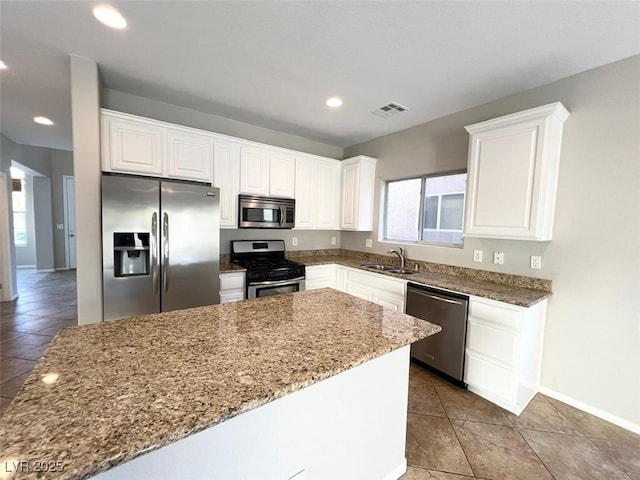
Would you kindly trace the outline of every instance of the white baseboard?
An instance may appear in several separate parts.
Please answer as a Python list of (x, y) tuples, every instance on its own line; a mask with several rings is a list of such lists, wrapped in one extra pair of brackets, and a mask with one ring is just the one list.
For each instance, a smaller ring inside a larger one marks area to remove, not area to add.
[(16, 268), (17, 270), (26, 269), (35, 269), (36, 267), (35, 263), (34, 265), (17, 265)]
[(538, 391), (547, 396), (567, 404), (585, 412), (593, 415), (637, 434), (640, 434), (640, 425), (636, 424), (632, 422), (592, 406), (545, 387), (541, 386)]
[(381, 480), (397, 480), (405, 474), (407, 470), (407, 463), (406, 458), (403, 458), (403, 461), (387, 475)]
[(55, 272), (55, 269), (37, 269), (36, 272), (39, 273), (51, 273)]
[(70, 270), (70, 268), (64, 267), (60, 268), (55, 268), (55, 271), (66, 271)]

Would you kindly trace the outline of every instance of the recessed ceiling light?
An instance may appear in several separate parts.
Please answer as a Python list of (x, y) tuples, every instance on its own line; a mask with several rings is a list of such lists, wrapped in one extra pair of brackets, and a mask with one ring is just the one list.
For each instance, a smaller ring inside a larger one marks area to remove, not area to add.
[(43, 116), (36, 116), (33, 121), (39, 124), (50, 126), (54, 124), (54, 122), (48, 118)]
[(94, 17), (102, 23), (112, 28), (118, 29), (122, 29), (126, 28), (127, 24), (126, 20), (121, 14), (118, 10), (110, 5), (102, 4), (97, 6), (93, 9), (93, 13)]
[(0, 70), (4, 70), (8, 68), (7, 67), (6, 64), (2, 61), (0, 59)]
[(343, 105), (343, 101), (341, 98), (337, 97), (330, 97), (330, 98), (326, 100), (326, 105), (331, 108), (338, 108)]

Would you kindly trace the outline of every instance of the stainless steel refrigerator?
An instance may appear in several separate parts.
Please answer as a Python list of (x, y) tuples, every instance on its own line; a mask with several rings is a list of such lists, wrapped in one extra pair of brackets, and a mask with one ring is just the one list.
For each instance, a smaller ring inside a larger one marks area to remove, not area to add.
[(179, 181), (161, 180), (120, 175), (102, 175), (103, 314), (105, 320), (115, 319), (219, 303), (219, 189), (205, 185)]

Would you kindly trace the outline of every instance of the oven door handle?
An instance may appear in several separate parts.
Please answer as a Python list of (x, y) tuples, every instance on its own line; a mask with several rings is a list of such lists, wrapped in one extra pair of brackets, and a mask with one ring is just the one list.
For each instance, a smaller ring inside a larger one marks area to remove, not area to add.
[(283, 284), (281, 285), (292, 283), (303, 280), (306, 280), (304, 276), (291, 279), (290, 279), (274, 281), (254, 282), (249, 283), (248, 286), (251, 287), (259, 286), (272, 285), (278, 285)]

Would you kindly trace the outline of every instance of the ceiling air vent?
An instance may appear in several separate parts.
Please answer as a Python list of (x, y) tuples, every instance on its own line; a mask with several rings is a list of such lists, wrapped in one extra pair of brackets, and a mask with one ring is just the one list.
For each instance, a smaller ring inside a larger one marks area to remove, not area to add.
[(396, 102), (393, 102), (382, 106), (374, 110), (371, 110), (371, 113), (380, 116), (384, 118), (388, 118), (399, 113), (405, 112), (410, 108), (403, 106)]

